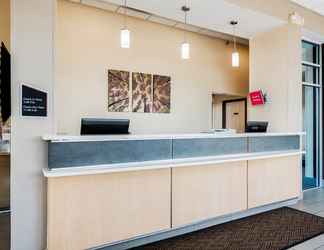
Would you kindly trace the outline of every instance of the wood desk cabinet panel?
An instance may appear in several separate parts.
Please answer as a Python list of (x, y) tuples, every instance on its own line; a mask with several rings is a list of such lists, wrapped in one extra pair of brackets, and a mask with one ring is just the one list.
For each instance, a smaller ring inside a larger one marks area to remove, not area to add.
[(211, 218), (236, 212), (242, 211), (247, 209), (247, 161), (240, 161), (214, 165), (210, 166), (201, 166), (178, 168), (172, 169), (172, 215), (173, 227), (176, 227)]
[(161, 170), (128, 172), (121, 173), (70, 177), (54, 178), (48, 179), (48, 250), (75, 250), (86, 249), (104, 244), (127, 239), (132, 237), (171, 228), (170, 195), (171, 179), (170, 172), (170, 168)]
[(0, 155), (0, 208), (4, 208), (6, 209), (10, 207), (10, 157), (9, 153), (8, 155), (2, 154), (4, 155)]
[(286, 200), (298, 197), (301, 191), (301, 167), (300, 169), (301, 160), (301, 156), (290, 156), (288, 157), (282, 157), (270, 159), (248, 161), (248, 208), (252, 208)]

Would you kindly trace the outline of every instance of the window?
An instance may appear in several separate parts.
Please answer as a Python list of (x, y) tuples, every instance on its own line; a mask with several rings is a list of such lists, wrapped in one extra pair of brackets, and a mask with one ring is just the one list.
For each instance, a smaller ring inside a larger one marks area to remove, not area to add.
[(311, 43), (306, 41), (303, 41), (302, 45), (303, 61), (308, 62), (306, 63), (311, 63), (319, 65), (320, 63), (320, 46), (316, 44)]
[(302, 44), (302, 61), (303, 59), (302, 65), (303, 63), (302, 70), (302, 79), (304, 84), (311, 84), (320, 85), (320, 72), (321, 68), (320, 59), (320, 46), (309, 42), (303, 41)]
[(303, 189), (310, 189), (319, 186), (319, 158), (320, 150), (319, 152), (320, 140), (320, 109), (321, 87), (322, 87), (321, 80), (321, 49), (320, 45), (304, 41), (302, 43), (302, 70), (303, 92), (303, 128), (306, 133), (305, 144), (305, 150), (306, 152), (303, 156), (303, 161), (302, 165), (303, 169)]

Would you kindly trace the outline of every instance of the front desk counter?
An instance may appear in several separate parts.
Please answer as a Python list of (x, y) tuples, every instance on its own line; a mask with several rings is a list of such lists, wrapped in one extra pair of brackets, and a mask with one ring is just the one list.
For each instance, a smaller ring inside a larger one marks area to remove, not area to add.
[(48, 250), (113, 249), (124, 249), (181, 234), (272, 209), (296, 203), (302, 194), (301, 175), (302, 133), (269, 133), (265, 134), (230, 134), (224, 135), (208, 134), (152, 135), (99, 136), (43, 136), (48, 146), (48, 167), (42, 171), (47, 179), (47, 218)]

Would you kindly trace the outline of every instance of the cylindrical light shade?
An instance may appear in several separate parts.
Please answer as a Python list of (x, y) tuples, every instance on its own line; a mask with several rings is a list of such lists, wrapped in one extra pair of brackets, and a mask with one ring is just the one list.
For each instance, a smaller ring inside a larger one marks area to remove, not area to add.
[(121, 48), (130, 48), (130, 31), (127, 29), (122, 29), (121, 32)]
[(239, 53), (237, 52), (233, 52), (232, 55), (232, 67), (239, 67), (240, 61), (239, 57)]
[(182, 44), (181, 49), (181, 58), (185, 60), (190, 58), (190, 44), (186, 42)]

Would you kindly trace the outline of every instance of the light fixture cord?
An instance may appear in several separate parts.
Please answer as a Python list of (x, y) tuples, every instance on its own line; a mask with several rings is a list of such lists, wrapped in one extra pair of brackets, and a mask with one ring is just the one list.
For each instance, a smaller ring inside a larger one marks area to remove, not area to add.
[(124, 0), (124, 29), (127, 29), (127, 0)]
[[(185, 29), (184, 34), (184, 42), (187, 42), (187, 33)], [(185, 10), (185, 25), (187, 25), (187, 13)]]
[(234, 47), (234, 52), (237, 52), (236, 37), (236, 25), (233, 25), (233, 33)]
[[(185, 19), (185, 26), (187, 25), (187, 12), (189, 11), (185, 10), (184, 9), (185, 14), (184, 12), (185, 16), (184, 17)], [(184, 43), (187, 43), (187, 33), (185, 29), (184, 32)], [(188, 2), (189, 1), (185, 0), (185, 6), (184, 4), (185, 8), (188, 8)], [(187, 27), (185, 27), (183, 27), (185, 28)]]

